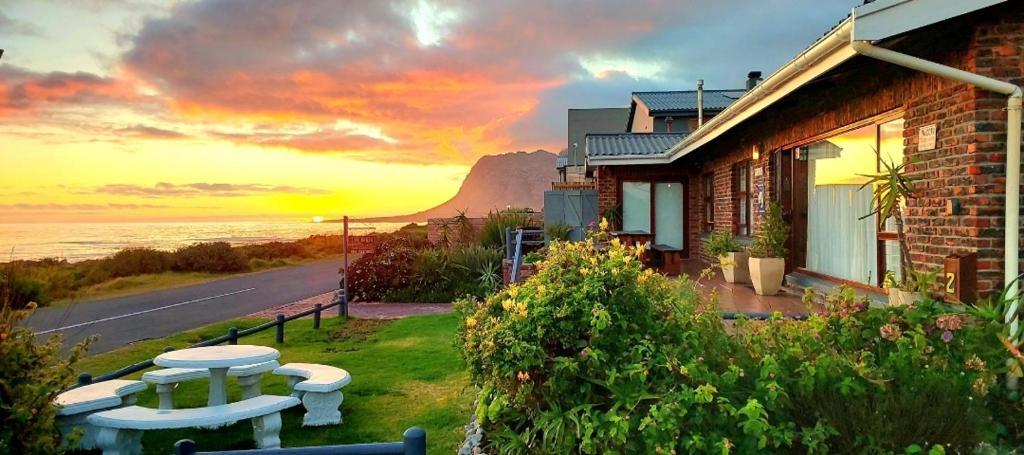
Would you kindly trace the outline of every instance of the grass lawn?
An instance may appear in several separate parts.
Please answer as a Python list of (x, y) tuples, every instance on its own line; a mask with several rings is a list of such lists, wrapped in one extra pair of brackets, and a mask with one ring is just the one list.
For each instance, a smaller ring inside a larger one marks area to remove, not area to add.
[[(223, 279), (241, 276), (247, 273), (254, 273), (281, 268), (339, 259), (343, 256), (339, 254), (315, 258), (291, 258), (251, 263), (252, 268), (249, 272), (237, 273), (168, 272), (153, 274), (147, 274), (119, 277), (78, 290), (73, 298), (65, 298), (54, 301), (46, 306), (55, 307), (64, 306), (73, 303), (85, 303), (92, 300), (120, 297), (172, 288), (193, 285)], [(361, 253), (349, 253), (350, 264), (360, 257)]]
[[(453, 454), (464, 438), (462, 427), (470, 418), (473, 395), (465, 369), (453, 343), (456, 325), (455, 314), (411, 317), (394, 321), (324, 319), (320, 331), (312, 329), (312, 320), (291, 321), (286, 327), (285, 344), (275, 346), (273, 329), (243, 339), (241, 343), (271, 346), (281, 350), (281, 362), (307, 362), (334, 365), (348, 370), (354, 379), (343, 390), (345, 398), (341, 408), (344, 421), (338, 426), (307, 428), (300, 426), (304, 409), (300, 406), (283, 412), (282, 447), (294, 447), (331, 444), (400, 441), (404, 429), (418, 425), (427, 431), (429, 454)], [(98, 375), (159, 354), (165, 345), (182, 348), (191, 343), (221, 335), (231, 326), (246, 328), (264, 322), (256, 319), (241, 319), (213, 325), (165, 339), (144, 341), (136, 345), (84, 359), (77, 365), (79, 370)], [(245, 421), (217, 430), (186, 429), (144, 432), (144, 453), (163, 454), (171, 452), (174, 442), (185, 437), (195, 440), (200, 450), (227, 450), (253, 447), (251, 424)], [(208, 381), (181, 383), (175, 393), (176, 407), (204, 407), (207, 398)], [(285, 395), (289, 393), (284, 377), (264, 375), (263, 393)], [(151, 387), (140, 396), (139, 405), (157, 407), (155, 390)], [(229, 379), (229, 401), (240, 400), (240, 391), (235, 381)], [(129, 377), (137, 380), (141, 373)]]

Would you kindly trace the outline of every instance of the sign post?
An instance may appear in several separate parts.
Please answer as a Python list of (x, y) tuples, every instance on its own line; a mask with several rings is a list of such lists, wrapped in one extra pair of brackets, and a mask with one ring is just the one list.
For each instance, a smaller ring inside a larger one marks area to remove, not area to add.
[(339, 305), (339, 316), (347, 317), (349, 313), (348, 308), (348, 276), (349, 228), (349, 218), (347, 215), (343, 217), (343, 257), (342, 280), (342, 292), (341, 301)]

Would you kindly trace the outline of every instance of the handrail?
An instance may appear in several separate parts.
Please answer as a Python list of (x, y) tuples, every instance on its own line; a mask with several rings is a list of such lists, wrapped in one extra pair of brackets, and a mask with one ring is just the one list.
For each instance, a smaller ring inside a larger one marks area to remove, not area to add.
[[(187, 346), (193, 348), (218, 345), (227, 342), (231, 344), (237, 344), (239, 338), (251, 335), (274, 327), (278, 328), (278, 342), (283, 342), (283, 328), (285, 323), (314, 314), (314, 328), (319, 329), (322, 311), (340, 305), (347, 305), (347, 297), (344, 292), (338, 292), (338, 298), (326, 305), (317, 304), (312, 308), (287, 317), (279, 313), (276, 319), (247, 329), (239, 330), (232, 326), (227, 334)], [(152, 359), (148, 359), (95, 377), (86, 372), (79, 375), (77, 384), (70, 388), (73, 388), (97, 382), (101, 382), (120, 378), (155, 366)], [(170, 347), (166, 347), (165, 353), (174, 349)]]
[(510, 281), (514, 283), (517, 281), (522, 258), (521, 258), (523, 242), (523, 229), (518, 229), (516, 232), (514, 253)]

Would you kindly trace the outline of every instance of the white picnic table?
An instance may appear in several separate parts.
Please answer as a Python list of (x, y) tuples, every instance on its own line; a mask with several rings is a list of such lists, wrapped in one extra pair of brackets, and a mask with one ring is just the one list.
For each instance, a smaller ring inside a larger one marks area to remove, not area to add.
[(168, 368), (200, 368), (209, 369), (210, 376), (208, 406), (215, 406), (227, 404), (227, 388), (226, 380), (228, 368), (262, 363), (278, 359), (280, 355), (279, 351), (270, 347), (253, 345), (221, 345), (186, 349), (167, 352), (156, 357), (152, 362), (156, 365)]

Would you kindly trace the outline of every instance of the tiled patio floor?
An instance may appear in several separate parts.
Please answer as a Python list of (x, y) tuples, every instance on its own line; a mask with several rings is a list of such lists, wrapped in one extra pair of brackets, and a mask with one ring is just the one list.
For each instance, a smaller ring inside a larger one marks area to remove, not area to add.
[[(724, 313), (769, 314), (778, 310), (788, 316), (804, 315), (808, 312), (801, 300), (801, 296), (784, 290), (773, 296), (760, 296), (755, 293), (752, 284), (731, 284), (725, 282), (719, 269), (715, 268), (715, 274), (712, 278), (700, 280), (699, 284), (706, 294), (710, 294), (713, 290), (717, 290), (719, 303)], [(699, 260), (692, 259), (684, 261), (682, 272), (696, 279), (707, 266)]]

